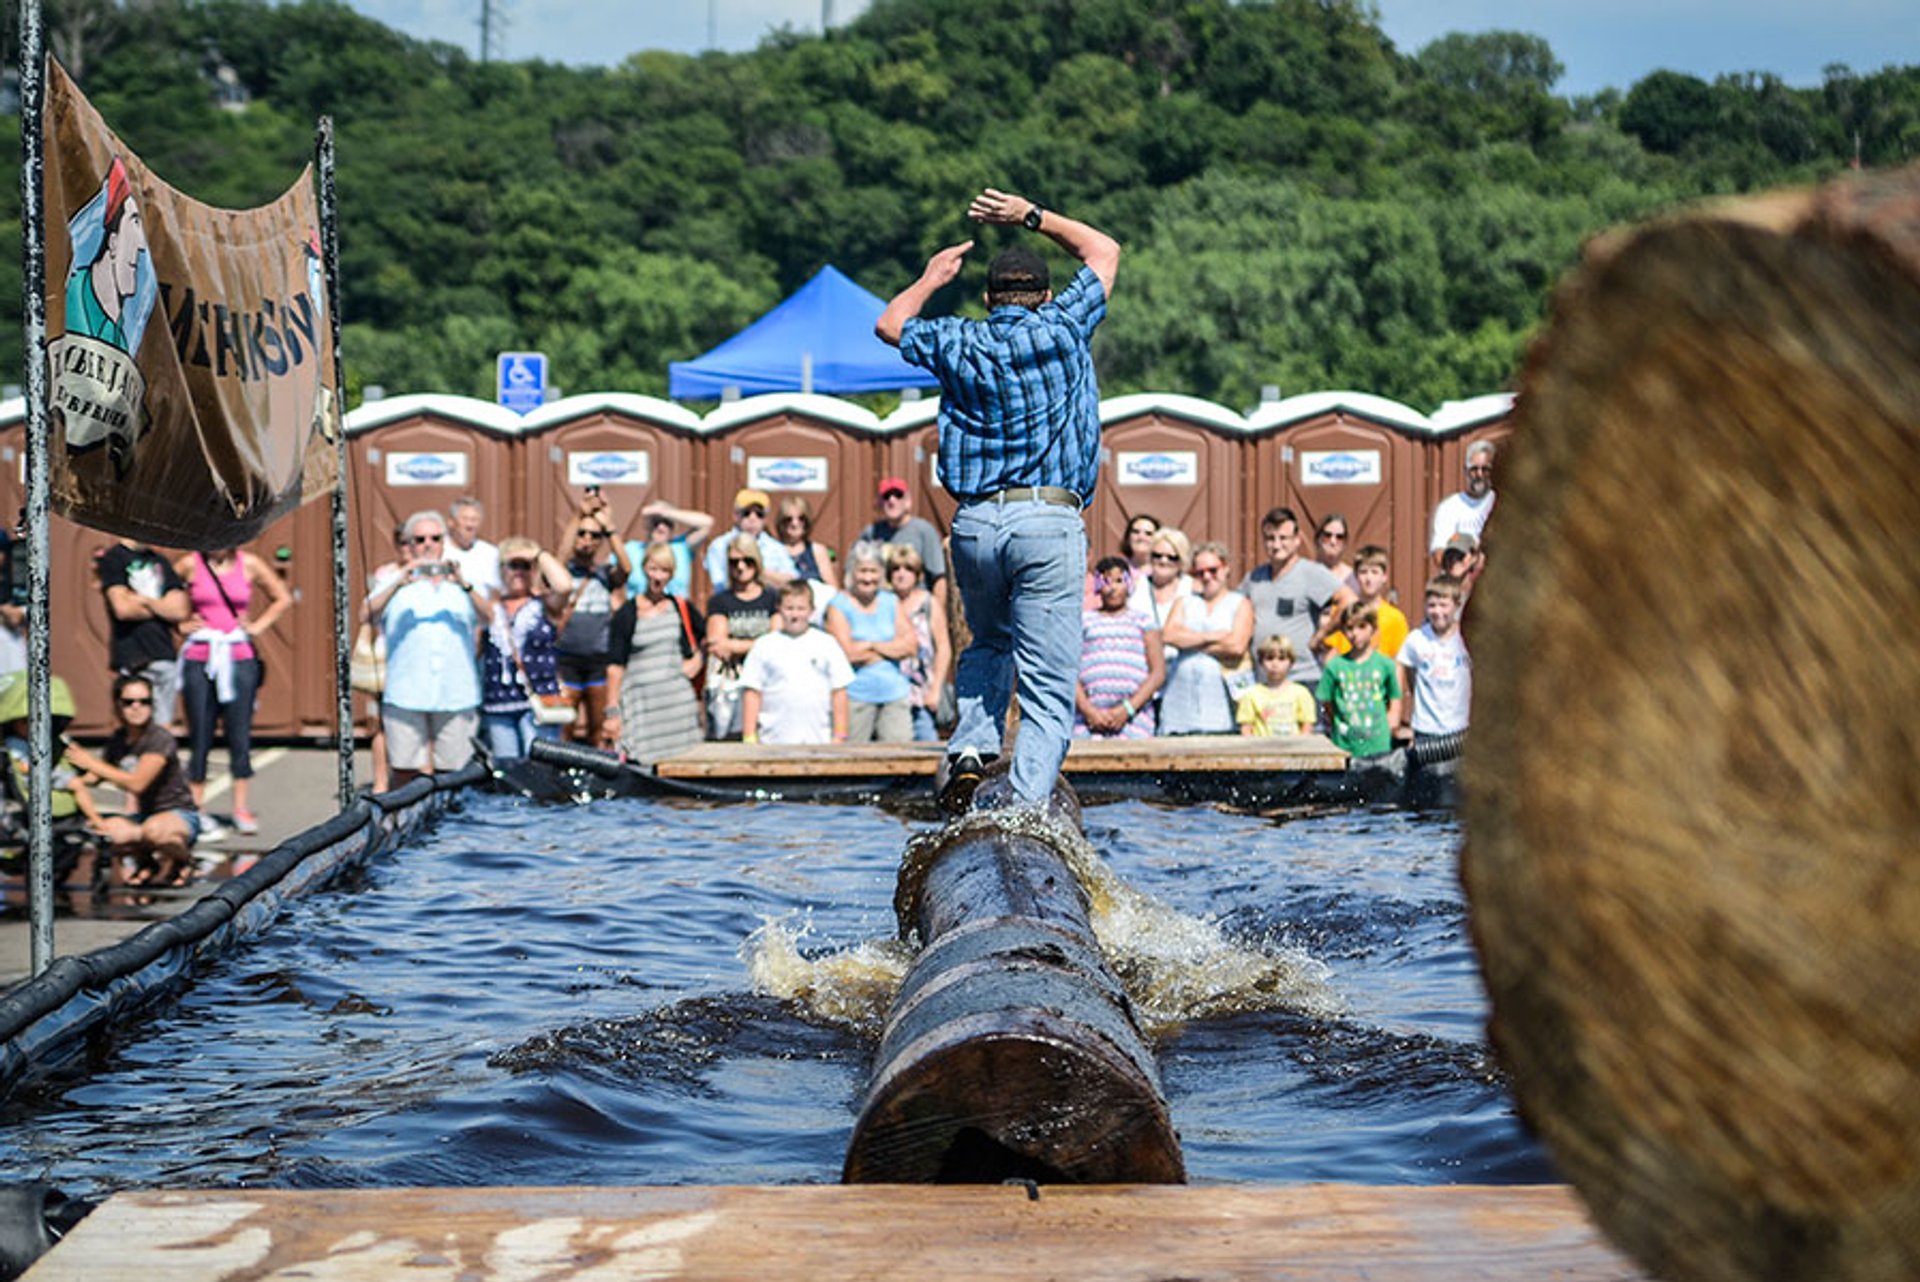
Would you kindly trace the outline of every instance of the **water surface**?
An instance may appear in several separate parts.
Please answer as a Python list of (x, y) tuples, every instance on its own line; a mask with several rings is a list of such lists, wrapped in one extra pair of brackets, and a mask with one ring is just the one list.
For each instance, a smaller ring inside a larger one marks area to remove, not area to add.
[[(894, 871), (915, 822), (859, 806), (618, 801), (571, 809), (480, 795), (416, 846), (378, 858), (346, 886), (295, 904), (267, 937), (212, 964), (173, 1005), (126, 1035), (88, 1076), (21, 1089), (0, 1111), (0, 1169), (87, 1196), (127, 1187), (833, 1182), (860, 1103), (888, 987), (908, 958), (893, 936)], [(1485, 1009), (1453, 868), (1458, 826), (1449, 818), (1365, 811), (1286, 823), (1217, 811), (1130, 802), (1087, 808), (1086, 832), (1107, 867), (1095, 888), (1102, 942), (1150, 1016), (1167, 1094), (1193, 1181), (1534, 1182), (1555, 1176), (1521, 1128), (1481, 1038)]]

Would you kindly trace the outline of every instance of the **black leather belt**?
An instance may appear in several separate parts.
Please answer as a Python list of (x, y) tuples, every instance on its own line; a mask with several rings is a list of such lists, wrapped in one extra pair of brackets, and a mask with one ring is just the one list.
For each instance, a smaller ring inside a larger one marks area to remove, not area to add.
[(1083, 506), (1080, 496), (1068, 489), (1052, 486), (1014, 487), (983, 496), (973, 501), (1003, 504), (1015, 502), (1036, 501), (1071, 508), (1077, 511)]

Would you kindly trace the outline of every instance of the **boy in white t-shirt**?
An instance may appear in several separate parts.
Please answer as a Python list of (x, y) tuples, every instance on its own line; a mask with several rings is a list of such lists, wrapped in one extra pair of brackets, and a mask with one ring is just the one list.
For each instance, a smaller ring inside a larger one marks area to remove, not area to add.
[(1459, 581), (1443, 575), (1430, 579), (1425, 588), (1425, 620), (1422, 627), (1408, 636), (1397, 657), (1401, 686), (1413, 703), (1411, 726), (1415, 739), (1456, 733), (1468, 728), (1471, 694), (1471, 660), (1458, 627), (1462, 593)]
[(743, 743), (816, 744), (847, 740), (849, 702), (847, 690), (855, 675), (842, 647), (828, 634), (812, 626), (813, 596), (806, 580), (790, 582), (780, 589), (777, 628), (756, 639), (744, 660), (741, 672)]

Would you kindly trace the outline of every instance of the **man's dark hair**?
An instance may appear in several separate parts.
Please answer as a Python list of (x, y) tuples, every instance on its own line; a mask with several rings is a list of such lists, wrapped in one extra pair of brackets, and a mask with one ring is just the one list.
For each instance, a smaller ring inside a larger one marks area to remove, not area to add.
[(1050, 273), (1045, 259), (1030, 248), (1017, 245), (1003, 251), (991, 261), (988, 271), (987, 295), (995, 305), (1040, 306), (1050, 288)]
[(1261, 526), (1262, 530), (1277, 528), (1283, 524), (1292, 523), (1298, 528), (1298, 521), (1295, 513), (1291, 508), (1284, 506), (1276, 506), (1267, 512), (1262, 519)]

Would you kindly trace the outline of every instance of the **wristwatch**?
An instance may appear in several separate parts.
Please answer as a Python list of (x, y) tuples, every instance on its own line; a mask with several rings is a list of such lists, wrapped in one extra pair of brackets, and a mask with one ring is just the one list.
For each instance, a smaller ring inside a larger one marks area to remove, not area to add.
[(1040, 230), (1043, 217), (1046, 211), (1043, 207), (1036, 202), (1031, 202), (1029, 211), (1025, 214), (1022, 220), (1024, 226), (1029, 230), (1036, 232)]

